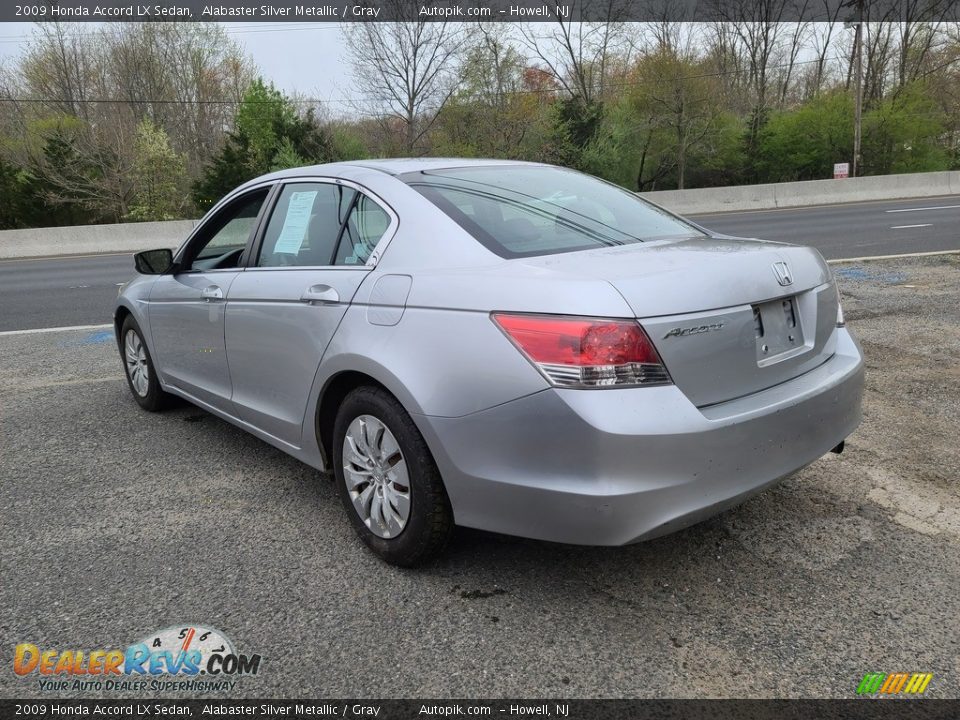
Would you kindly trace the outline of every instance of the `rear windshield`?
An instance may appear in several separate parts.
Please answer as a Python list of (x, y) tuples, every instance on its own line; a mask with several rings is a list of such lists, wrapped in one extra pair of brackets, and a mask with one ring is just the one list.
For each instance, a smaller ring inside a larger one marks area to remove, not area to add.
[(559, 168), (532, 166), (484, 166), (427, 171), (407, 174), (401, 178), (432, 202), (490, 250), (504, 258), (537, 256), (674, 237), (686, 237), (703, 235), (695, 227), (643, 201), (636, 195), (613, 185), (584, 174)]

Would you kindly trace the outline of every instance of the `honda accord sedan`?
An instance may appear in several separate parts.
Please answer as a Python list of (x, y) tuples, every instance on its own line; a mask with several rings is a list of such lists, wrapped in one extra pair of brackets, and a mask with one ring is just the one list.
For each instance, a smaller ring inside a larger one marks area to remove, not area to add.
[(347, 514), (365, 544), (389, 563), (411, 566), (441, 551), (456, 525), (563, 543), (621, 545), (672, 532), (740, 502), (833, 450), (838, 452), (859, 422), (864, 366), (858, 344), (844, 324), (836, 281), (818, 251), (809, 248), (717, 235), (616, 186), (568, 169), (523, 162), (421, 159), (338, 163), (282, 171), (247, 182), (216, 204), (177, 251), (151, 250), (135, 256), (138, 275), (122, 289), (115, 310), (116, 336), (131, 392), (145, 410), (160, 410), (172, 396), (182, 397), (318, 469), (331, 471)]

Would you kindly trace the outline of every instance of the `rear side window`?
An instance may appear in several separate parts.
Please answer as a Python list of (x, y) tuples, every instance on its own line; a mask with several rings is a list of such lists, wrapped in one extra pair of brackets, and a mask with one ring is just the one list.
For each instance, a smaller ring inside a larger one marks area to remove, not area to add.
[(634, 194), (590, 176), (560, 168), (521, 166), (486, 166), (411, 173), (401, 178), (430, 200), (490, 250), (504, 258), (535, 256), (674, 237), (701, 236), (701, 232), (683, 220), (645, 202)]
[(385, 210), (367, 196), (359, 193), (352, 210), (348, 216), (339, 244), (335, 260), (335, 265), (348, 265), (365, 264), (379, 241), (388, 229), (391, 221)]
[(300, 266), (331, 266), (344, 221), (351, 211), (357, 192), (354, 188), (328, 183), (292, 183), (284, 186), (274, 208), (265, 232), (257, 264), (261, 267)]

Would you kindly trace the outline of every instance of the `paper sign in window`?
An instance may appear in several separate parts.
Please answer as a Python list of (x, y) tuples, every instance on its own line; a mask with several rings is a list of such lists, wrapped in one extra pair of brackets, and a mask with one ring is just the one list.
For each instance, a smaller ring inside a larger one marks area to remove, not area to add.
[(274, 253), (297, 254), (302, 246), (310, 220), (311, 213), (318, 191), (292, 192), (283, 226), (274, 248)]

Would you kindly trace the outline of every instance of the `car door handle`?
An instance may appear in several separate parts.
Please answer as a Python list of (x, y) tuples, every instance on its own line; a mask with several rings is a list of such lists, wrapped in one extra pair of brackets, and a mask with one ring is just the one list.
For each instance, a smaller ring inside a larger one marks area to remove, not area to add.
[(311, 304), (334, 304), (339, 302), (339, 295), (335, 289), (325, 284), (317, 284), (306, 289), (300, 299), (303, 302)]
[(222, 289), (218, 286), (214, 285), (210, 285), (203, 289), (201, 293), (201, 298), (207, 301), (220, 300), (224, 297)]

